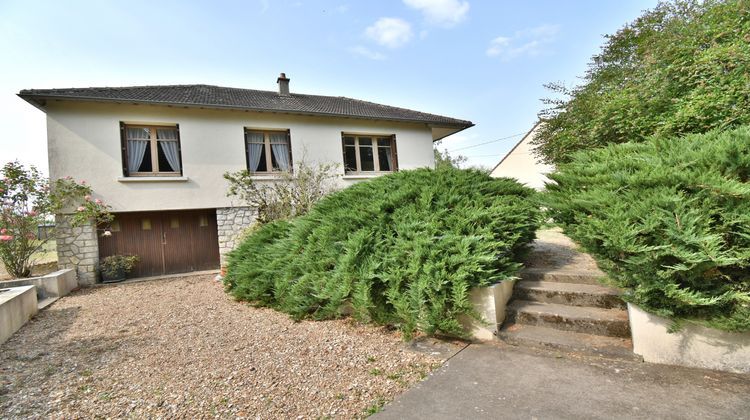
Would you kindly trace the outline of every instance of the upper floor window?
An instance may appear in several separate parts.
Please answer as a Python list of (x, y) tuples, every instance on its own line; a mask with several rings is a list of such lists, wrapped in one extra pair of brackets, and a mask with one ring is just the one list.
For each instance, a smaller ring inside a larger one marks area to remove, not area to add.
[(246, 156), (248, 171), (255, 173), (269, 173), (275, 171), (291, 171), (292, 167), (292, 158), (289, 131), (269, 131), (249, 129), (245, 129)]
[(380, 135), (362, 135), (348, 134), (344, 133), (342, 136), (344, 156), (345, 173), (352, 174), (371, 172), (391, 172), (398, 170), (395, 135), (384, 136)]
[(182, 173), (179, 129), (178, 125), (170, 126), (158, 126), (121, 124), (122, 137), (123, 165), (126, 176), (178, 176)]

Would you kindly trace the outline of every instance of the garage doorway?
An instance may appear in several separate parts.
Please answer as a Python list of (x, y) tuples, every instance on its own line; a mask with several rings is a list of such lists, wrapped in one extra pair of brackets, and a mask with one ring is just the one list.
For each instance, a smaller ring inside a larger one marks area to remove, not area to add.
[(129, 276), (140, 277), (214, 269), (219, 269), (219, 253), (216, 214), (215, 209), (205, 210), (117, 213), (111, 225), (112, 236), (107, 237), (99, 236), (99, 252), (101, 258), (112, 255), (136, 255), (141, 259)]

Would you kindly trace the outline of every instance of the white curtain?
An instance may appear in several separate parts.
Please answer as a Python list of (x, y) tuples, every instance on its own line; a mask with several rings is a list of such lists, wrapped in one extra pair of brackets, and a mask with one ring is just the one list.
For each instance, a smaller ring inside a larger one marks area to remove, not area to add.
[(165, 156), (173, 171), (178, 172), (182, 169), (181, 168), (179, 158), (178, 146), (178, 142), (174, 141), (159, 141), (160, 146), (165, 155)]
[(286, 134), (270, 134), (271, 147), (273, 155), (282, 171), (286, 171), (290, 170), (290, 154), (289, 147)]
[(178, 130), (174, 128), (157, 128), (157, 136), (158, 142), (169, 164), (174, 172), (179, 172), (181, 168), (179, 157)]
[(382, 147), (385, 151), (387, 161), (384, 165), (384, 162), (379, 162), (380, 164), (380, 170), (382, 171), (387, 170), (383, 168), (386, 164), (388, 169), (388, 171), (393, 171), (392, 147)]
[(263, 147), (264, 135), (261, 133), (251, 133), (246, 134), (247, 147), (249, 171), (253, 172), (257, 171), (260, 161), (262, 153)]
[(149, 144), (150, 133), (148, 129), (142, 128), (127, 128), (128, 168), (128, 172), (138, 172), (144, 158), (145, 152)]

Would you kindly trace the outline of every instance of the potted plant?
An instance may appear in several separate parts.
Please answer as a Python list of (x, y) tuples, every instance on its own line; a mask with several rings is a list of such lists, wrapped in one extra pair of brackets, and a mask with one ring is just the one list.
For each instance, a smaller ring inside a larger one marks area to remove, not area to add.
[(110, 283), (122, 281), (126, 278), (128, 273), (132, 270), (139, 260), (139, 256), (119, 255), (114, 255), (103, 258), (100, 262), (100, 270), (103, 283)]

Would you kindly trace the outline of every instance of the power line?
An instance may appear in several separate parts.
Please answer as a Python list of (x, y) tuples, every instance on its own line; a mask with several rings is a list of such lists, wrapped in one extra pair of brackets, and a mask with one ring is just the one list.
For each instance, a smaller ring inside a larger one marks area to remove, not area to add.
[(520, 134), (516, 134), (501, 138), (498, 139), (472, 145), (459, 148), (451, 150), (448, 151), (450, 152), (454, 152), (471, 148), (500, 141), (505, 140), (526, 134), (527, 133), (518, 133)]
[(500, 157), (500, 154), (498, 153), (494, 153), (496, 154), (480, 155), (462, 155), (463, 157), (470, 158), (490, 157)]

